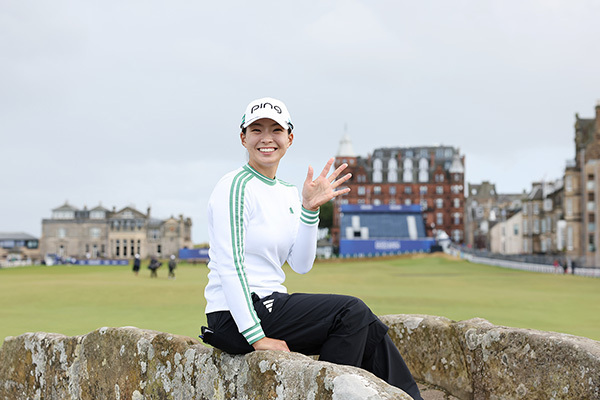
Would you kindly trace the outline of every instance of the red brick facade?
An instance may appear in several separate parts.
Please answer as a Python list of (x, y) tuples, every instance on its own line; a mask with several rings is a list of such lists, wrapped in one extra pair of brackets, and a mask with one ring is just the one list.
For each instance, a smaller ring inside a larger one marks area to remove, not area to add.
[(335, 163), (336, 167), (345, 162), (349, 164), (347, 170), (353, 175), (346, 185), (351, 188), (351, 192), (335, 200), (335, 205), (332, 235), (334, 245), (338, 245), (340, 240), (339, 223), (339, 205), (344, 204), (362, 204), (385, 205), (422, 204), (427, 236), (434, 236), (437, 230), (444, 230), (454, 242), (462, 243), (464, 234), (464, 208), (465, 204), (464, 187), (464, 156), (460, 156), (457, 149), (449, 147), (419, 147), (415, 148), (406, 148), (376, 149), (373, 155), (365, 159), (355, 156), (337, 155)]

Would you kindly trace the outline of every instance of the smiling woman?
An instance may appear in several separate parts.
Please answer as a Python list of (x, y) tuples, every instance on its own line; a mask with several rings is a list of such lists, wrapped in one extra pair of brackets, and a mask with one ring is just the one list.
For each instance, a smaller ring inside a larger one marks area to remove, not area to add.
[(320, 360), (361, 367), (409, 393), (415, 399), (421, 399), (418, 388), (397, 349), (387, 334), (387, 328), (360, 299), (348, 296), (321, 294), (288, 294), (284, 283), (285, 275), (281, 267), (287, 262), (294, 272), (302, 274), (311, 271), (315, 257), (320, 206), (339, 195), (348, 193), (350, 188), (335, 190), (350, 178), (350, 173), (338, 178), (347, 165), (343, 164), (328, 176), (334, 159), (329, 160), (320, 174), (313, 181), (313, 169), (309, 166), (300, 201), (297, 188), (275, 177), (279, 164), (293, 142), (291, 117), (284, 103), (273, 98), (261, 98), (250, 103), (242, 119), (240, 138), (249, 155), (248, 164), (225, 175), (218, 183), (209, 199), (208, 214), (210, 246), (208, 283), (205, 290), (207, 326), (202, 328), (202, 339), (207, 343), (231, 354), (244, 354), (256, 350), (294, 351), (309, 355), (319, 355)]

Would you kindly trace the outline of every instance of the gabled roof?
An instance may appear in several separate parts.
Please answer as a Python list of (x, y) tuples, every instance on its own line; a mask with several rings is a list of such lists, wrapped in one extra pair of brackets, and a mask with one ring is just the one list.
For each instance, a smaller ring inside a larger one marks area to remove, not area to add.
[(109, 212), (109, 210), (105, 208), (100, 204), (99, 205), (91, 209), (90, 211), (98, 211)]
[(122, 214), (127, 211), (131, 212), (134, 216), (136, 218), (146, 218), (146, 215), (142, 213), (134, 208), (130, 206), (128, 206), (124, 208), (113, 214), (114, 215), (110, 218), (113, 219), (118, 219), (123, 218)]
[(0, 232), (0, 240), (36, 240), (39, 239), (35, 237), (26, 233), (20, 232)]
[(465, 172), (462, 162), (458, 153), (454, 153), (453, 160), (449, 170), (450, 173), (461, 173), (461, 174)]
[(151, 228), (159, 228), (165, 222), (162, 220), (154, 218), (150, 218), (148, 221), (148, 227)]
[(77, 211), (78, 209), (68, 203), (68, 201), (66, 201), (63, 205), (58, 207), (54, 209), (51, 210), (53, 211)]
[(528, 196), (528, 200), (543, 200), (543, 194), (542, 187), (537, 185), (535, 186), (534, 186), (532, 190), (529, 194)]

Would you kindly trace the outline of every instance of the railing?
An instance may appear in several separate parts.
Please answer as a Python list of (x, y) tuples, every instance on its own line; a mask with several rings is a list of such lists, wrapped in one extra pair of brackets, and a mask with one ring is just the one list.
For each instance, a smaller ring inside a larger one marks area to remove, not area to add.
[[(481, 250), (475, 250), (453, 245), (447, 248), (446, 252), (471, 262), (526, 271), (543, 273), (564, 274), (570, 274), (582, 276), (600, 278), (600, 268), (596, 267), (582, 267), (583, 263), (579, 259), (575, 259), (575, 268), (566, 260), (564, 256), (540, 255), (504, 255)], [(559, 261), (559, 266), (554, 266), (554, 261)]]

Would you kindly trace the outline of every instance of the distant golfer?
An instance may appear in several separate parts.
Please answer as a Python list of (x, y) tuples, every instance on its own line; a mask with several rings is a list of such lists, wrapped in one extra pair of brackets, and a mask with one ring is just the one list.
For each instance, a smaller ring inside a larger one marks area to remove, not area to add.
[(151, 259), (148, 269), (150, 269), (151, 273), (150, 277), (153, 278), (157, 278), (157, 273), (158, 267), (159, 269), (162, 264), (162, 263), (158, 261), (158, 259), (154, 256), (152, 256)]
[(284, 102), (271, 98), (263, 98), (250, 102), (242, 119), (240, 141), (248, 151), (249, 163), (225, 175), (217, 184), (209, 200), (208, 212), (210, 251), (208, 282), (205, 291), (208, 327), (202, 327), (203, 341), (229, 353), (242, 354), (257, 350), (291, 351), (320, 356), (320, 360), (361, 367), (405, 391), (415, 399), (421, 399), (418, 387), (397, 349), (387, 334), (388, 327), (382, 323), (360, 299), (348, 296), (324, 294), (288, 294), (284, 284), (285, 275), (281, 266), (287, 261), (295, 272), (306, 273), (312, 268), (315, 257), (320, 206), (337, 196), (349, 192), (349, 188), (336, 190), (350, 178), (350, 174), (339, 177), (347, 165), (343, 164), (328, 176), (334, 158), (329, 160), (320, 174), (313, 181), (313, 168), (309, 166), (300, 201), (297, 188), (276, 177), (278, 166), (294, 139), (292, 122)]
[(175, 259), (175, 255), (171, 255), (170, 258), (168, 265), (169, 273), (168, 278), (171, 279), (175, 279), (175, 274), (174, 272), (177, 266), (177, 263)]
[(139, 254), (135, 254), (135, 256), (133, 266), (133, 271), (136, 276), (138, 275), (140, 269), (141, 263), (140, 256)]

